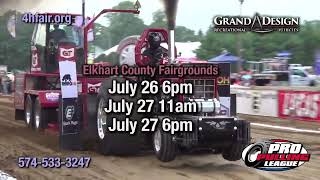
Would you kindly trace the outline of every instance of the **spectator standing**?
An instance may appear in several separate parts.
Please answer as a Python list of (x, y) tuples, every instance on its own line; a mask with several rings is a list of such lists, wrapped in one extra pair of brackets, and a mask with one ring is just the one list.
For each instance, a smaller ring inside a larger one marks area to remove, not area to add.
[(5, 75), (5, 76), (2, 77), (1, 82), (3, 90), (4, 95), (5, 94), (9, 94), (9, 91), (10, 81), (9, 77)]

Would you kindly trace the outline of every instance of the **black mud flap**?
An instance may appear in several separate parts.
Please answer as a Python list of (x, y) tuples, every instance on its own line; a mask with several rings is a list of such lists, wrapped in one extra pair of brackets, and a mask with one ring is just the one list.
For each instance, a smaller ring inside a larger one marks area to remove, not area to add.
[(238, 120), (237, 122), (236, 120), (236, 125), (238, 128), (236, 136), (236, 141), (242, 144), (246, 144), (246, 145), (250, 144), (251, 138), (251, 131), (250, 131), (251, 129), (250, 122), (245, 120)]
[(80, 132), (81, 128), (82, 118), (82, 107), (81, 98), (68, 98), (62, 99), (61, 95), (60, 97), (59, 110), (59, 140), (60, 148), (66, 150), (82, 150), (83, 148)]
[(87, 109), (87, 114), (86, 114), (88, 122), (88, 127), (86, 128), (87, 132), (84, 138), (89, 141), (95, 141), (97, 138), (97, 104), (97, 95), (95, 94), (89, 94), (85, 96), (85, 97), (87, 101), (86, 105)]
[(233, 140), (235, 131), (234, 129), (235, 123), (234, 118), (230, 117), (221, 118), (217, 118), (203, 117), (201, 121), (199, 121), (199, 126), (201, 129), (201, 131), (199, 131), (199, 143), (202, 145), (210, 147), (224, 147), (229, 145)]
[(237, 107), (236, 109), (237, 103), (236, 98), (236, 94), (230, 94), (231, 99), (230, 104), (230, 116), (237, 116)]

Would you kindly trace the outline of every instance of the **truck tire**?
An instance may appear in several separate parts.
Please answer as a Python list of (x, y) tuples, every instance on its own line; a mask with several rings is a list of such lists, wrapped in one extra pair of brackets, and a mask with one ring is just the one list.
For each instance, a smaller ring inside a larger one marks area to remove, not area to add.
[(242, 152), (245, 147), (250, 144), (250, 123), (247, 121), (241, 120), (236, 121), (238, 124), (237, 137), (236, 137), (234, 142), (229, 147), (224, 149), (222, 153), (222, 155), (225, 160), (232, 161), (236, 161), (241, 159)]
[(33, 128), (33, 124), (34, 108), (34, 103), (32, 97), (29, 95), (28, 95), (25, 100), (25, 110), (24, 117), (25, 123), (28, 128)]
[(316, 84), (315, 80), (312, 80), (309, 85), (312, 86), (316, 86)]
[[(137, 128), (135, 134), (131, 135), (127, 132), (110, 132), (107, 127), (112, 125), (112, 119), (115, 118), (119, 121), (125, 120), (125, 113), (118, 114), (120, 113), (108, 113), (108, 114), (104, 111), (104, 107), (106, 107), (106, 103), (111, 99), (114, 101), (119, 101), (124, 98), (127, 101), (136, 101), (136, 98), (130, 98), (129, 96), (113, 94), (111, 95), (107, 92), (110, 87), (112, 87), (112, 81), (116, 80), (119, 82), (124, 82), (124, 79), (120, 78), (111, 78), (104, 81), (100, 87), (97, 99), (97, 121), (96, 119), (97, 127), (97, 141), (98, 144), (97, 151), (105, 155), (128, 155), (137, 154), (140, 149), (140, 141), (141, 139), (139, 134), (139, 128)], [(126, 116), (133, 120), (138, 120), (140, 116), (136, 112), (135, 106), (131, 115), (132, 116)]]
[(259, 80), (256, 80), (255, 84), (257, 85), (255, 86), (266, 86), (264, 85), (268, 84), (268, 80), (261, 79), (257, 79)]
[(25, 116), (25, 114), (24, 110), (16, 109), (15, 110), (15, 120), (23, 120)]
[(43, 131), (46, 127), (47, 129), (48, 121), (48, 114), (46, 109), (42, 108), (39, 99), (39, 97), (37, 97), (34, 102), (34, 116), (33, 121), (34, 127), (36, 131)]
[(174, 160), (176, 156), (177, 150), (177, 146), (173, 139), (173, 136), (168, 132), (164, 132), (160, 126), (160, 124), (156, 132), (154, 133), (153, 138), (153, 145), (154, 151), (158, 159), (163, 162), (169, 162)]

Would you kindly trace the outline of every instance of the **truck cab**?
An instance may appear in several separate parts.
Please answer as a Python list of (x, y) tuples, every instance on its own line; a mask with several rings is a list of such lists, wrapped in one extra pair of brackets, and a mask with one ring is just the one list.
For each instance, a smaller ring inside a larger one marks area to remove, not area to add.
[(302, 67), (294, 67), (290, 68), (290, 85), (295, 86), (315, 86), (316, 84), (316, 76), (311, 74), (308, 72)]
[[(30, 66), (31, 64), (30, 71), (32, 73), (58, 73), (58, 62), (56, 58), (58, 49), (58, 41), (72, 43), (76, 46), (77, 51), (76, 53), (78, 58), (80, 58), (83, 51), (83, 40), (81, 26), (77, 26), (75, 23), (71, 25), (59, 24), (61, 25), (49, 24), (36, 24), (33, 33), (31, 41), (31, 61)], [(63, 37), (59, 37), (54, 35), (55, 31), (65, 32), (64, 33)], [(82, 16), (77, 15), (73, 15), (75, 19)], [(82, 60), (78, 60), (79, 63)], [(82, 61), (83, 63), (83, 56)]]

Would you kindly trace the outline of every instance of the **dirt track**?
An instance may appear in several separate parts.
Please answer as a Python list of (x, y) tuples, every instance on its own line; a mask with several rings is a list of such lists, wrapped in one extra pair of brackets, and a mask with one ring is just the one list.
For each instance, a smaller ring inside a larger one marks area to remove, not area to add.
[[(23, 121), (15, 121), (13, 118), (13, 111), (11, 103), (9, 100), (0, 99), (0, 170), (4, 171), (20, 179), (55, 179), (59, 180), (66, 179), (70, 180), (75, 179), (132, 179), (136, 180), (147, 179), (199, 179), (203, 180), (208, 179), (232, 179), (237, 180), (246, 179), (257, 179), (261, 180), (270, 179), (319, 179), (320, 175), (320, 143), (319, 134), (309, 134), (282, 132), (273, 130), (269, 130), (253, 127), (252, 134), (254, 140), (261, 138), (283, 138), (303, 143), (312, 154), (310, 162), (296, 169), (285, 172), (266, 172), (246, 167), (242, 161), (232, 162), (225, 161), (220, 155), (209, 154), (197, 155), (188, 155), (180, 156), (173, 162), (166, 164), (159, 162), (152, 153), (141, 153), (141, 155), (133, 157), (119, 157), (103, 156), (91, 151), (74, 152), (60, 151), (58, 148), (58, 138), (52, 135), (36, 133), (25, 127)], [(26, 169), (21, 169), (16, 165), (18, 156), (34, 156), (38, 157), (49, 156), (57, 156), (61, 157), (70, 156), (84, 156), (82, 155), (92, 156), (92, 162), (89, 168), (85, 169), (69, 169), (65, 168), (59, 169), (32, 168)], [(305, 123), (295, 122), (295, 127), (306, 127)], [(256, 122), (261, 120), (258, 117), (250, 118)], [(315, 124), (312, 126), (319, 128), (320, 124)], [(261, 121), (266, 122), (266, 117)]]

